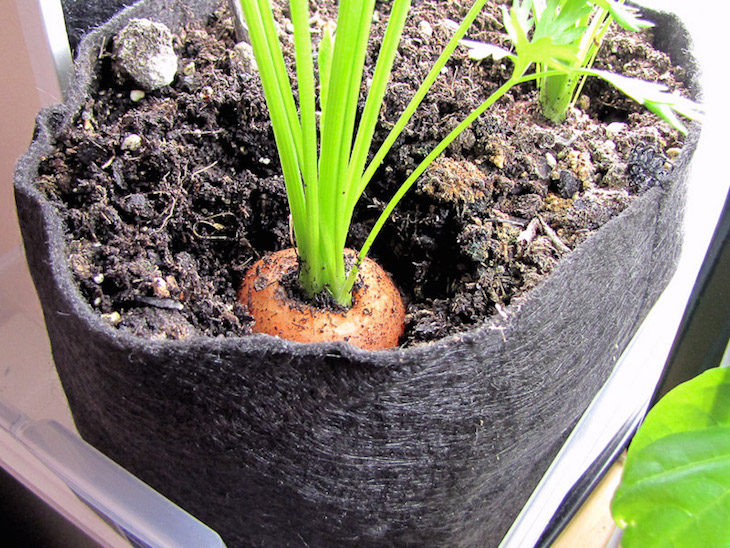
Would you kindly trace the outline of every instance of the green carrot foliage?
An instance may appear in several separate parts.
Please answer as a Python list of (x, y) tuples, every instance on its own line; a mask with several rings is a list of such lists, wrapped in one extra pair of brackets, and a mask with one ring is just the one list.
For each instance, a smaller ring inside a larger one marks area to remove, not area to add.
[(650, 27), (654, 24), (642, 19), (638, 10), (625, 4), (623, 0), (514, 0), (511, 10), (503, 6), (503, 23), (514, 48), (512, 53), (493, 45), (470, 41), (464, 43), (471, 48), (470, 56), (477, 60), (492, 55), (510, 58), (516, 65), (528, 66), (534, 63), (537, 71), (554, 68), (559, 73), (537, 78), (539, 100), (543, 114), (556, 123), (563, 122), (580, 93), (587, 76), (602, 78), (653, 112), (682, 133), (688, 131), (676, 114), (697, 120), (701, 115), (699, 107), (691, 101), (668, 91), (663, 85), (630, 78), (592, 68), (604, 36), (611, 24), (615, 22), (625, 29), (635, 32)]
[[(394, 0), (362, 114), (357, 111), (363, 80), (366, 51), (374, 9), (375, 0), (340, 0), (335, 35), (330, 27), (325, 27), (317, 56), (319, 81), (315, 78), (313, 49), (307, 0), (290, 0), (291, 19), (294, 30), (295, 62), (299, 101), (297, 106), (269, 0), (241, 0), (242, 6), (268, 106), (283, 172), (300, 261), (299, 285), (311, 297), (327, 290), (340, 305), (349, 306), (358, 265), (347, 271), (344, 261), (344, 249), (355, 206), (378, 167), (409, 120), (486, 1), (476, 1), (393, 130), (369, 164), (367, 160), (390, 74), (411, 2), (407, 0)], [(319, 91), (319, 122), (317, 118), (317, 87)]]
[[(358, 112), (367, 47), (376, 0), (340, 0), (335, 31), (327, 24), (315, 53), (309, 26), (308, 0), (289, 0), (294, 39), (298, 104), (287, 70), (269, 0), (240, 0), (269, 110), (284, 177), (300, 264), (299, 284), (310, 298), (327, 291), (340, 306), (349, 306), (359, 267), (394, 208), (425, 170), (463, 130), (515, 85), (537, 79), (541, 88), (552, 87), (551, 79), (578, 78), (592, 74), (606, 79), (682, 129), (675, 112), (691, 117), (697, 113), (696, 104), (668, 93), (654, 84), (627, 83), (614, 76), (580, 66), (578, 41), (585, 41), (586, 28), (591, 28), (595, 19), (588, 17), (590, 9), (600, 9), (624, 25), (639, 27), (643, 24), (621, 0), (515, 0), (511, 9), (503, 8), (504, 23), (515, 49), (515, 53), (493, 46), (462, 40), (487, 0), (476, 0), (379, 149), (368, 159), (377, 122), (411, 2), (407, 0), (394, 0), (362, 112)], [(512, 76), (455, 128), (429, 154), (398, 189), (381, 214), (359, 252), (356, 264), (348, 269), (344, 259), (344, 250), (355, 207), (384, 159), (459, 44), (464, 42), (491, 55), (512, 59), (514, 66)], [(527, 73), (534, 63), (536, 71)]]

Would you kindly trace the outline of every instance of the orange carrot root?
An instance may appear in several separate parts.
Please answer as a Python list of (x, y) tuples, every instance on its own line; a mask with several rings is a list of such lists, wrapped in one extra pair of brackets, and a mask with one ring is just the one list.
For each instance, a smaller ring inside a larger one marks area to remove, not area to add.
[[(378, 350), (396, 347), (404, 329), (405, 309), (399, 292), (383, 269), (375, 262), (367, 258), (361, 264), (359, 272), (359, 282), (353, 294), (353, 303), (350, 309), (343, 311), (324, 310), (291, 298), (280, 282), (286, 275), (298, 269), (298, 261), (295, 249), (286, 249), (267, 256), (255, 263), (247, 272), (238, 294), (239, 302), (247, 307), (250, 315), (255, 319), (254, 332), (268, 334), (299, 342), (346, 341), (365, 350)], [(350, 249), (346, 253), (355, 254)]]

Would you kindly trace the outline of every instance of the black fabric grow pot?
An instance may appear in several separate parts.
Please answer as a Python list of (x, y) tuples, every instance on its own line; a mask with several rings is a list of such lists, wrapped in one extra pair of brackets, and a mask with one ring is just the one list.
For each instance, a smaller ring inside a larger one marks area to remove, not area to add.
[[(228, 546), (341, 546), (345, 545), (494, 546), (499, 542), (571, 429), (611, 371), (615, 362), (670, 278), (678, 256), (686, 175), (696, 136), (690, 137), (665, 187), (651, 190), (567, 257), (548, 281), (533, 291), (527, 300), (487, 326), (425, 346), (381, 352), (363, 352), (343, 343), (300, 345), (261, 335), (237, 339), (197, 338), (181, 342), (140, 340), (101, 321), (76, 289), (67, 261), (62, 223), (55, 209), (34, 186), (40, 160), (51, 149), (54, 137), (82, 107), (88, 87), (92, 86), (100, 44), (133, 17), (146, 16), (174, 28), (210, 12), (215, 1), (146, 0), (125, 11), (81, 42), (75, 82), (66, 104), (46, 110), (39, 117), (36, 138), (18, 166), (15, 183), (17, 205), (28, 261), (42, 304), (56, 365), (79, 432), (86, 440), (219, 532)], [(667, 16), (658, 32), (677, 37), (677, 22)], [(687, 43), (674, 41), (679, 52)]]

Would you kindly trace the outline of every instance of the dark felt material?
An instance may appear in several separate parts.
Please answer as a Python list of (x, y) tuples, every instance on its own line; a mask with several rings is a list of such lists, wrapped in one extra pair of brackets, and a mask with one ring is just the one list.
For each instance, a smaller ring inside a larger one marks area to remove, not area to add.
[(70, 46), (74, 52), (84, 34), (102, 24), (123, 8), (132, 5), (136, 0), (61, 0), (68, 36)]
[[(229, 546), (405, 546), (496, 546), (579, 417), (608, 376), (613, 365), (672, 274), (678, 255), (687, 166), (697, 135), (685, 146), (667, 190), (655, 187), (566, 258), (547, 282), (532, 291), (528, 299), (485, 327), (423, 347), (373, 353), (340, 344), (299, 345), (260, 335), (244, 338), (154, 342), (136, 339), (101, 322), (75, 288), (64, 250), (64, 229), (55, 211), (33, 185), (39, 160), (49, 149), (54, 134), (79, 109), (102, 36), (94, 33), (80, 47), (78, 77), (66, 107), (54, 107), (40, 115), (36, 140), (18, 165), (15, 184), (18, 211), (29, 263), (43, 307), (56, 364), (77, 425), (85, 439), (218, 531)], [(193, 13), (206, 13), (213, 1), (154, 0), (137, 5), (98, 32), (112, 34), (131, 16), (150, 15), (174, 28)]]

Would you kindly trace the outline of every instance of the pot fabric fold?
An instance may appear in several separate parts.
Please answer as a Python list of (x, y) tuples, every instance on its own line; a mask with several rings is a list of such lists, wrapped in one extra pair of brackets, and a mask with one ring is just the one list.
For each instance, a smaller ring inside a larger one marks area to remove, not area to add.
[[(65, 249), (65, 229), (56, 210), (35, 185), (39, 163), (53, 146), (54, 138), (77, 115), (94, 83), (99, 47), (133, 17), (148, 17), (175, 29), (212, 11), (218, 2), (207, 0), (145, 0), (124, 11), (81, 41), (75, 77), (67, 103), (41, 112), (33, 145), (19, 162), (15, 180), (16, 201), (28, 262), (40, 297), (56, 366), (79, 432), (90, 443), (220, 533), (228, 546), (496, 546), (588, 404), (612, 371), (613, 366), (672, 275), (680, 249), (682, 214), (689, 162), (697, 135), (691, 134), (666, 186), (650, 190), (563, 260), (551, 277), (519, 304), (483, 327), (427, 345), (381, 352), (364, 352), (344, 343), (300, 345), (263, 335), (227, 339), (199, 337), (184, 341), (143, 340), (105, 324), (81, 296), (73, 280)], [(666, 16), (656, 33), (676, 31), (676, 20)]]

